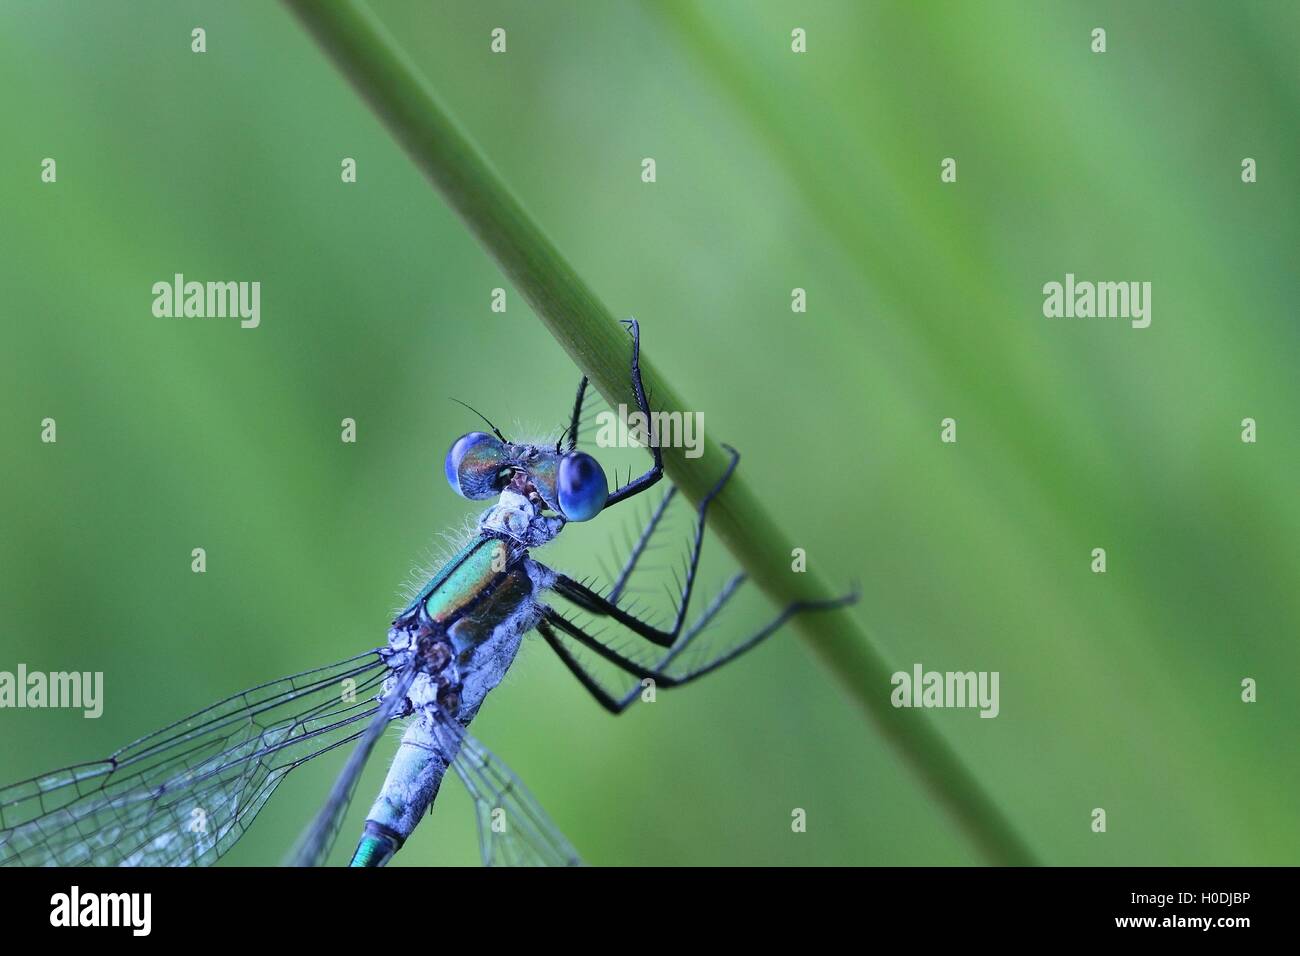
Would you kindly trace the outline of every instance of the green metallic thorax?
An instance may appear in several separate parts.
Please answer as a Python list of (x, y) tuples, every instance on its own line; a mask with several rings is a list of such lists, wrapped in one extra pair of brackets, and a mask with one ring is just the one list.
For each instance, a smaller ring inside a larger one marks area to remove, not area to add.
[(433, 627), (447, 630), (458, 652), (463, 653), (490, 636), (496, 627), (511, 616), (532, 593), (532, 583), (523, 565), (527, 550), (492, 536), (481, 536), (468, 544), (445, 564), (414, 600), (406, 614), (422, 609)]
[(506, 569), (511, 556), (505, 542), (489, 538), (480, 538), (458, 554), (439, 575), (440, 580), (425, 595), (425, 608), (431, 620), (447, 625), (461, 612), (481, 598)]

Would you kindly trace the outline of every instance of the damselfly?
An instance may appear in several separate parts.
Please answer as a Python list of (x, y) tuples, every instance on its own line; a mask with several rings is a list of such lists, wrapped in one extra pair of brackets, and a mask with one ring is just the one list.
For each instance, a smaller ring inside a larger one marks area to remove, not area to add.
[[(670, 626), (659, 628), (632, 611), (624, 600), (627, 583), (675, 491), (665, 494), (610, 588), (602, 592), (536, 561), (530, 551), (551, 542), (570, 521), (585, 521), (653, 487), (663, 476), (661, 448), (651, 443), (651, 468), (610, 492), (602, 466), (576, 447), (588, 381), (581, 379), (569, 427), (553, 447), (511, 442), (495, 427), (458, 438), (445, 457), (445, 475), (454, 490), (469, 500), (497, 500), (478, 520), (476, 534), (433, 576), (391, 624), (386, 645), (347, 660), (252, 688), (136, 741), (104, 760), (59, 770), (0, 790), (0, 864), (176, 865), (213, 863), (238, 840), (286, 774), (307, 761), (351, 743), (354, 747), (323, 806), (303, 834), (289, 861), (299, 865), (318, 865), (329, 852), (364, 764), (391, 721), (408, 721), (384, 784), (368, 815), (352, 866), (383, 866), (398, 851), (433, 802), (449, 767), (462, 779), (476, 806), (484, 863), (574, 865), (578, 855), (519, 781), (466, 731), (487, 695), (504, 678), (526, 632), (536, 629), (577, 679), (607, 710), (618, 715), (638, 699), (641, 683), (624, 693), (613, 693), (574, 649), (582, 647), (630, 676), (668, 688), (702, 677), (756, 645), (796, 613), (840, 607), (854, 598), (792, 603), (765, 627), (719, 652), (692, 656), (693, 643), (745, 580), (736, 574), (688, 626), (686, 619), (696, 580), (707, 510), (737, 466), (735, 450), (723, 475), (696, 508), (690, 553)], [(541, 600), (548, 593), (628, 631), (647, 651), (618, 649)], [(639, 326), (627, 319), (631, 340), (631, 380), (640, 411), (651, 418), (639, 367)]]

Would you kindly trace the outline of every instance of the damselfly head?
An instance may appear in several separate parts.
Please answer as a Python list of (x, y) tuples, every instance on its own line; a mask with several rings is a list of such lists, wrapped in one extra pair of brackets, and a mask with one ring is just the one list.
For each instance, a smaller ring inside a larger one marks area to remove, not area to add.
[(602, 468), (592, 456), (578, 451), (562, 452), (536, 445), (505, 442), (490, 433), (472, 432), (456, 440), (448, 451), (444, 465), (446, 478), (454, 491), (470, 500), (482, 500), (501, 494), (508, 489), (530, 501), (541, 510), (548, 508), (568, 521), (588, 521), (601, 511), (608, 495), (608, 483)]

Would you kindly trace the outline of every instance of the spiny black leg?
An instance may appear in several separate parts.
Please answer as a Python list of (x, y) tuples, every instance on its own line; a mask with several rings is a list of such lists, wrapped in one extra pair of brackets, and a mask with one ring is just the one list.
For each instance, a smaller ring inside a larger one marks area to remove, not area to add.
[(606, 709), (617, 715), (638, 699), (642, 688), (634, 687), (621, 698), (616, 698), (602, 687), (563, 644), (547, 624), (553, 624), (583, 645), (640, 680), (648, 679), (665, 688), (681, 686), (716, 670), (754, 647), (773, 634), (793, 616), (804, 611), (833, 610), (855, 602), (858, 596), (856, 592), (836, 599), (792, 602), (766, 626), (732, 648), (703, 664), (679, 674), (667, 673), (666, 668), (688, 648), (745, 580), (743, 573), (734, 576), (669, 652), (649, 666), (638, 663), (611, 649), (573, 623), (549, 608), (538, 628), (567, 667)]
[[(670, 647), (674, 642), (680, 626), (678, 622), (671, 631), (661, 630), (620, 609), (596, 592), (581, 583), (561, 574), (557, 574), (554, 591), (592, 614), (611, 617), (648, 641), (662, 647)], [(680, 622), (681, 613), (679, 608), (678, 617)]]
[[(602, 643), (599, 637), (588, 633), (578, 625), (552, 609), (546, 608), (539, 629), (582, 683), (590, 689), (595, 680), (572, 655), (549, 627), (553, 624), (599, 656), (639, 679), (651, 679), (667, 687), (677, 686), (682, 678), (666, 674), (663, 670), (687, 648), (694, 639), (709, 623), (747, 577), (741, 573), (734, 576), (710, 604), (703, 615), (687, 630), (678, 644), (653, 664), (642, 664)], [(606, 691), (605, 697), (613, 699)]]
[(544, 613), (542, 624), (551, 624), (568, 634), (601, 657), (632, 675), (641, 679), (650, 678), (658, 680), (660, 674), (650, 665), (640, 663), (614, 650), (564, 616), (548, 608)]
[(727, 469), (718, 481), (699, 503), (694, 538), (673, 626), (667, 631), (655, 627), (624, 611), (614, 603), (615, 594), (606, 598), (585, 585), (562, 574), (556, 574), (555, 591), (591, 613), (611, 617), (647, 640), (664, 647), (670, 647), (680, 634), (694, 587), (705, 528), (705, 523), (708, 506), (725, 485), (733, 473), (739, 460), (739, 453), (729, 446), (723, 445), (731, 456)]
[(537, 626), (539, 632), (569, 670), (603, 707), (616, 716), (625, 708), (619, 706), (619, 702), (594, 679), (582, 666), (564, 645), (544, 619)]
[[(679, 686), (710, 673), (735, 659), (758, 644), (781, 628), (792, 616), (807, 611), (835, 610), (856, 603), (858, 595), (856, 590), (846, 595), (829, 599), (796, 601), (788, 605), (768, 624), (751, 636), (707, 663), (675, 678), (673, 683), (664, 686)], [(707, 615), (697, 625), (692, 627), (692, 638), (707, 621)], [(669, 658), (675, 657), (681, 648), (674, 648)]]
[(650, 448), (654, 463), (649, 470), (639, 477), (618, 488), (607, 497), (604, 508), (608, 508), (614, 504), (633, 496), (647, 489), (660, 480), (663, 474), (662, 456), (660, 447), (654, 439), (649, 406), (642, 381), (639, 365), (639, 323), (634, 319), (621, 320), (630, 330), (633, 341), (631, 363), (632, 382), (639, 409), (644, 416), (647, 427), (651, 432)]
[(677, 488), (671, 485), (655, 510), (630, 553), (617, 579), (607, 595), (609, 601), (617, 603), (630, 575), (635, 568), (648, 543), (671, 501), (675, 496)]
[(588, 380), (584, 375), (578, 388), (572, 413), (571, 422), (568, 434), (568, 451), (574, 451), (578, 442), (579, 428)]

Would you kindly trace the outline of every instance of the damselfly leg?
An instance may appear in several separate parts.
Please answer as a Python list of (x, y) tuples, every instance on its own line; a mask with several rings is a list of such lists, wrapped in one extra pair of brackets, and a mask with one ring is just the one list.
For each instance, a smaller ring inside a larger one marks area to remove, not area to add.
[(559, 572), (553, 590), (590, 614), (608, 617), (667, 652), (645, 661), (620, 651), (552, 608), (546, 608), (537, 629), (570, 671), (604, 708), (617, 715), (638, 699), (642, 688), (638, 685), (622, 694), (613, 693), (566, 646), (556, 629), (639, 680), (652, 680), (663, 688), (680, 686), (714, 671), (762, 642), (796, 615), (803, 612), (833, 610), (855, 602), (856, 592), (835, 599), (795, 601), (785, 606), (773, 620), (748, 637), (711, 656), (682, 666), (684, 656), (747, 578), (743, 573), (733, 576), (689, 628), (684, 626), (695, 587), (709, 505), (722, 491), (737, 466), (740, 457), (734, 449), (724, 446), (732, 457), (724, 473), (697, 506), (693, 539), (671, 629), (657, 628), (620, 607), (618, 601), (677, 489), (671, 488), (653, 512), (614, 583), (605, 595)]
[[(604, 504), (604, 510), (619, 502), (630, 498), (648, 489), (658, 482), (663, 476), (662, 453), (657, 443), (651, 442), (652, 467), (638, 477), (629, 481), (609, 494)], [(631, 377), (638, 408), (646, 420), (650, 421), (650, 410), (641, 374), (639, 363), (640, 329), (636, 319), (632, 318), (621, 321), (629, 329), (632, 339), (631, 366)], [(570, 432), (571, 448), (576, 444), (580, 417), (588, 379), (583, 378), (575, 404)]]
[(662, 647), (671, 647), (681, 633), (695, 584), (709, 505), (721, 491), (734, 472), (740, 456), (734, 449), (724, 445), (731, 457), (728, 466), (717, 482), (698, 504), (694, 534), (681, 593), (671, 629), (662, 631), (622, 609), (616, 602), (566, 575), (557, 573), (554, 589), (559, 594), (591, 613), (612, 618), (645, 639)]

